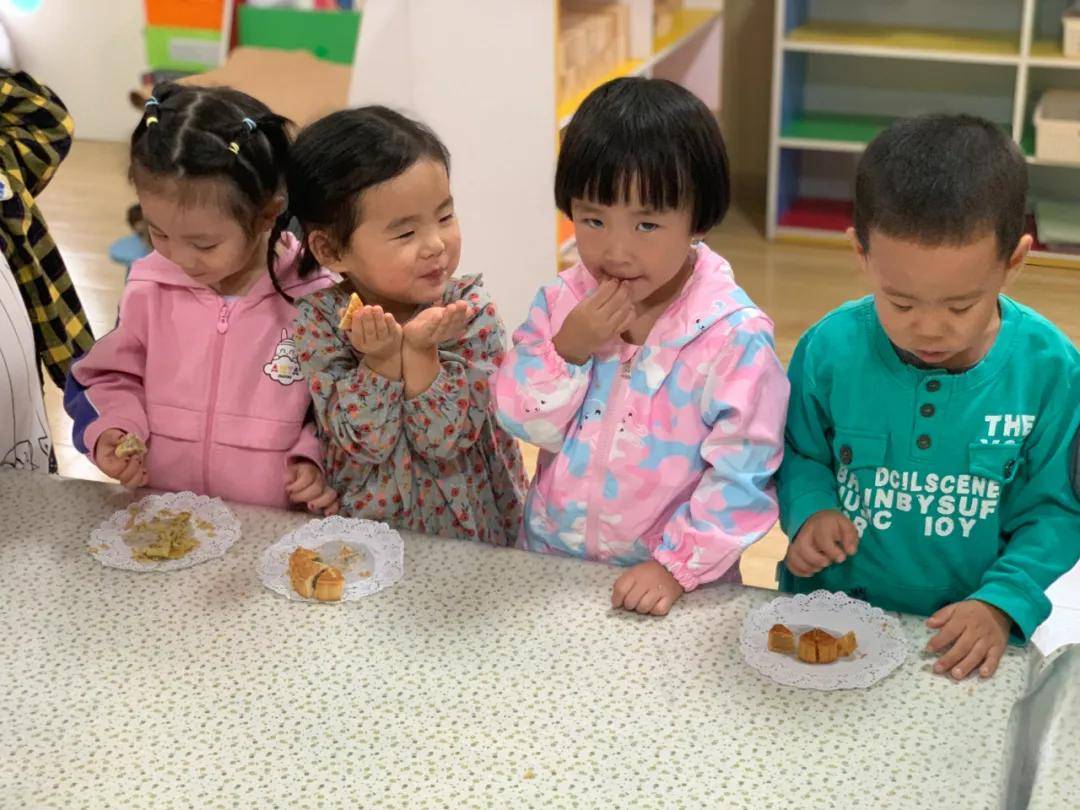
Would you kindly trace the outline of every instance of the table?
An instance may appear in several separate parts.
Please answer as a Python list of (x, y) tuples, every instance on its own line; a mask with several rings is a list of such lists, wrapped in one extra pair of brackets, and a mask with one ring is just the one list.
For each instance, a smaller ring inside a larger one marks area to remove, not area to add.
[[(1074, 710), (1010, 722), (1010, 712), (1032, 681), (1049, 676), (1035, 649), (1010, 649), (992, 681), (955, 684), (930, 672), (931, 661), (918, 652), (929, 637), (919, 618), (901, 617), (913, 653), (904, 666), (870, 690), (822, 693), (779, 687), (747, 668), (737, 648), (743, 615), (776, 594), (733, 586), (707, 587), (689, 595), (663, 620), (613, 612), (605, 605), (616, 572), (604, 566), (455, 541), (406, 536), (405, 579), (380, 595), (346, 605), (292, 603), (265, 589), (254, 574), (261, 551), (307, 517), (235, 505), (244, 535), (224, 558), (167, 575), (105, 569), (85, 552), (90, 529), (131, 498), (106, 485), (0, 470), (0, 512), (6, 532), (0, 543), (0, 639), (0, 805), (7, 807), (339, 807), (838, 807), (997, 807), (1021, 769), (1031, 777), (1019, 787), (1042, 807), (1069, 807), (1080, 792), (1077, 691), (1057, 678), (1040, 706), (1070, 704)], [(1029, 755), (1041, 745), (1055, 754), (1033, 766)]]

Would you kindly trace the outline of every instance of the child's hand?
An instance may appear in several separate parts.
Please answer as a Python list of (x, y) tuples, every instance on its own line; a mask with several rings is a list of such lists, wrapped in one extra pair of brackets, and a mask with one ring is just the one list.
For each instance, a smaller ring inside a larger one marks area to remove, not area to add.
[(293, 503), (304, 504), (308, 511), (329, 516), (337, 513), (339, 508), (338, 493), (327, 485), (324, 475), (315, 464), (306, 461), (289, 463), (286, 474), (286, 492)]
[(940, 630), (928, 643), (927, 648), (930, 652), (941, 653), (948, 648), (933, 667), (935, 672), (942, 673), (948, 670), (951, 677), (958, 681), (967, 677), (977, 667), (981, 678), (988, 678), (993, 675), (1006, 649), (1012, 621), (1010, 617), (996, 607), (977, 600), (967, 600), (945, 606), (927, 620), (927, 627)]
[(834, 563), (841, 563), (856, 553), (859, 543), (859, 534), (853, 523), (843, 514), (834, 510), (824, 510), (815, 514), (805, 522), (788, 548), (785, 563), (793, 575), (800, 577), (807, 577), (815, 574)]
[(444, 307), (430, 307), (422, 311), (407, 322), (403, 328), (405, 342), (414, 349), (431, 349), (446, 341), (460, 338), (466, 331), (469, 312), (469, 305), (463, 301), (458, 301)]
[(400, 353), (402, 329), (392, 314), (384, 312), (380, 306), (365, 306), (354, 315), (349, 333), (349, 340), (355, 350), (376, 362), (383, 362), (391, 359)]
[(661, 616), (666, 615), (672, 606), (684, 593), (684, 589), (666, 568), (654, 559), (634, 566), (620, 576), (613, 587), (611, 600), (613, 608), (622, 608), (640, 613)]
[(635, 312), (627, 284), (608, 279), (570, 312), (553, 341), (556, 350), (564, 360), (575, 365), (582, 365), (601, 348), (628, 328), (634, 318)]
[(144, 467), (144, 456), (138, 455), (122, 458), (116, 456), (116, 449), (127, 433), (118, 429), (108, 429), (101, 433), (95, 445), (94, 456), (95, 464), (108, 476), (120, 482), (124, 487), (132, 490), (148, 485), (148, 474)]

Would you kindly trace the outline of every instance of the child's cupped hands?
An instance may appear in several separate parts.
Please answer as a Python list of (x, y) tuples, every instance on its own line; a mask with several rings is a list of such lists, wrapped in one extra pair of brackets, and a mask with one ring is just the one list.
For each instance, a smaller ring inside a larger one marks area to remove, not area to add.
[(786, 566), (793, 575), (800, 577), (812, 576), (830, 565), (841, 563), (856, 553), (859, 543), (858, 531), (849, 518), (835, 510), (821, 510), (808, 519), (798, 531), (794, 540), (789, 546), (785, 560)]
[(660, 616), (666, 615), (674, 604), (684, 594), (684, 589), (669, 571), (657, 561), (651, 560), (633, 566), (619, 577), (612, 590), (611, 602), (613, 608)]
[(147, 486), (149, 482), (149, 477), (144, 464), (144, 456), (140, 454), (123, 457), (117, 456), (116, 451), (118, 446), (127, 434), (120, 429), (107, 429), (101, 433), (96, 443), (94, 453), (94, 462), (104, 474), (116, 480), (126, 488), (132, 490)]
[(353, 317), (349, 335), (350, 344), (358, 352), (375, 361), (384, 361), (389, 360), (400, 354), (402, 335), (402, 328), (392, 314), (384, 311), (381, 306), (368, 306), (364, 305)]
[(470, 306), (465, 301), (457, 301), (446, 306), (437, 306), (429, 307), (419, 312), (403, 326), (403, 338), (406, 344), (415, 349), (431, 349), (447, 341), (455, 340), (463, 336), (468, 326)]
[(994, 674), (1007, 647), (1012, 620), (1007, 614), (990, 604), (977, 600), (966, 600), (944, 606), (927, 620), (927, 626), (939, 631), (928, 643), (927, 650), (941, 656), (934, 666), (934, 672), (946, 673), (955, 680), (962, 680), (977, 668), (981, 678), (988, 678)]
[(302, 504), (310, 512), (328, 516), (336, 514), (339, 508), (338, 493), (328, 485), (322, 472), (314, 463), (306, 461), (289, 462), (286, 472), (286, 493), (293, 504)]
[(599, 350), (629, 327), (636, 315), (628, 283), (607, 279), (569, 313), (553, 340), (555, 349), (564, 360), (575, 365), (582, 365)]

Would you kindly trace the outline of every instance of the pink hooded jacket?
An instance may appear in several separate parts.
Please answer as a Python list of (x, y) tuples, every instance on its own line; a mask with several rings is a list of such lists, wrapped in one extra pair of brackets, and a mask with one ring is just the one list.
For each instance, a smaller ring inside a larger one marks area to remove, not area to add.
[[(276, 507), (289, 506), (284, 487), (287, 461), (303, 459), (322, 467), (321, 450), (312, 422), (305, 424), (311, 401), (291, 335), (296, 308), (275, 291), (268, 273), (259, 278), (246, 295), (230, 301), (188, 277), (179, 267), (156, 252), (135, 263), (122, 297), (117, 326), (72, 366), (65, 392), (65, 407), (74, 421), (73, 437), (76, 448), (91, 457), (99, 435), (110, 427), (135, 434), (147, 442), (149, 485), (157, 490), (197, 492), (230, 500)], [(328, 270), (302, 280), (295, 271), (296, 239), (285, 237), (277, 270), (282, 289), (297, 299), (334, 283)]]

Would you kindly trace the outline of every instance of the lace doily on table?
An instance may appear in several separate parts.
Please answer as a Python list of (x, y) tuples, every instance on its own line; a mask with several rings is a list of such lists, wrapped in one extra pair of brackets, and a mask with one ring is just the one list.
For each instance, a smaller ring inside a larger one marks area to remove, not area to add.
[(400, 534), (383, 523), (334, 516), (320, 520), (314, 520), (278, 540), (263, 553), (258, 566), (258, 576), (267, 588), (294, 601), (313, 602), (319, 601), (302, 597), (292, 589), (288, 571), (290, 554), (299, 546), (318, 551), (322, 561), (341, 569), (345, 579), (344, 592), (341, 601), (352, 601), (378, 592), (396, 583), (403, 575), (403, 542)]
[[(118, 511), (92, 531), (87, 551), (104, 566), (140, 572), (166, 572), (190, 567), (224, 555), (241, 535), (241, 528), (238, 520), (221, 499), (185, 492), (149, 495), (125, 509)], [(190, 530), (198, 545), (181, 558), (146, 561), (136, 558), (135, 549), (146, 540), (134, 541), (128, 531), (135, 522), (144, 522), (164, 513), (176, 514), (190, 512)]]
[[(826, 690), (867, 688), (885, 677), (904, 662), (909, 652), (909, 644), (896, 617), (866, 603), (841, 593), (819, 590), (810, 594), (779, 597), (747, 614), (740, 633), (740, 645), (745, 659), (750, 666), (777, 683), (803, 688)], [(807, 664), (793, 656), (767, 650), (768, 631), (774, 624), (784, 624), (797, 635), (817, 626), (838, 636), (850, 631), (855, 633), (858, 646), (853, 655), (829, 664)]]

